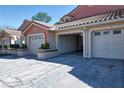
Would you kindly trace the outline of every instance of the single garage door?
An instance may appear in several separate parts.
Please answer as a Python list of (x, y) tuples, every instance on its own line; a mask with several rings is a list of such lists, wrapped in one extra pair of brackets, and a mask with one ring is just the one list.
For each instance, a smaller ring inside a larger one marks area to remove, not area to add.
[(42, 43), (43, 45), (45, 42), (45, 38), (44, 34), (39, 34), (41, 35), (34, 35), (30, 36), (30, 51), (32, 54), (36, 54)]
[(120, 59), (124, 59), (124, 31), (120, 30), (114, 30), (110, 31), (102, 31), (100, 32), (96, 31), (98, 32), (93, 32), (92, 35), (92, 53), (93, 57), (107, 58)]

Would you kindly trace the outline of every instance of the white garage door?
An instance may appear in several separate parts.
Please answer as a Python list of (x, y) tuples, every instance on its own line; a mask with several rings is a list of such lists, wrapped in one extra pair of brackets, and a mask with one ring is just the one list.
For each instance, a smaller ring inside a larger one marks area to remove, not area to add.
[(93, 39), (92, 46), (92, 53), (93, 57), (109, 58), (120, 59), (124, 59), (124, 31), (120, 30), (112, 30), (114, 31), (109, 31), (93, 32), (92, 35), (92, 41)]
[(30, 51), (32, 54), (36, 54), (42, 43), (43, 45), (45, 42), (45, 38), (44, 34), (39, 34), (41, 35), (34, 35), (30, 36)]

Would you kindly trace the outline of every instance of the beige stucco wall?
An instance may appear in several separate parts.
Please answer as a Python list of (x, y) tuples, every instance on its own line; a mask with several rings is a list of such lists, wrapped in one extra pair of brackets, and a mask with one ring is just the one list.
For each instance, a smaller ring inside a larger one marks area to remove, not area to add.
[(55, 37), (56, 39), (55, 35), (55, 32), (49, 31), (48, 34), (48, 41), (50, 45), (51, 50), (52, 49), (56, 49), (56, 42)]

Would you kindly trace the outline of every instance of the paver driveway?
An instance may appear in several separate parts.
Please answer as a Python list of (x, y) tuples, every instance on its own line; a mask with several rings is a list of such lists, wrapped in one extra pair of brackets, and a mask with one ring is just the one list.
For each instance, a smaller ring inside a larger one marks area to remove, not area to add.
[(49, 87), (47, 88), (54, 87), (75, 87), (73, 88), (80, 87), (124, 87), (124, 60), (116, 60), (100, 59), (96, 58), (88, 59), (83, 59), (81, 54), (79, 53), (70, 53), (72, 54), (68, 54), (62, 55), (57, 57), (42, 61), (41, 60), (37, 60), (35, 56), (27, 56), (23, 58), (19, 58), (15, 56), (5, 56), (0, 58), (0, 87), (42, 87)]

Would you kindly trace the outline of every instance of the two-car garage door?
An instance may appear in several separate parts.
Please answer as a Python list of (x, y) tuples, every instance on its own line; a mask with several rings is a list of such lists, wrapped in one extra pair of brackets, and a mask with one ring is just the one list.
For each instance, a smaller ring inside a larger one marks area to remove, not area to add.
[(124, 31), (120, 30), (113, 30), (109, 31), (102, 31), (98, 32), (98, 31), (92, 33), (92, 55), (93, 57), (108, 58), (123, 59), (124, 59)]

